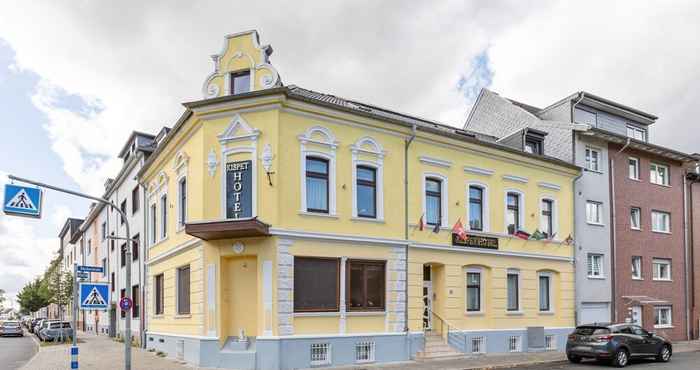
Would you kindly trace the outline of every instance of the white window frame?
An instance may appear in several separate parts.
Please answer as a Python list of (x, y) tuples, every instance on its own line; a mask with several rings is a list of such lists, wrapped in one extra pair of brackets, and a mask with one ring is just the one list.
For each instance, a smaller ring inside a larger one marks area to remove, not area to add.
[[(631, 259), (632, 274), (632, 279), (635, 280), (643, 280), (643, 257), (641, 256), (632, 256)], [(635, 275), (634, 270), (634, 266), (637, 266), (638, 273), (639, 274)], [(634, 262), (637, 261), (637, 263)]]
[[(521, 314), (524, 312), (522, 304), (522, 277), (521, 273), (519, 269), (512, 268), (508, 268), (506, 271), (506, 301), (505, 308), (507, 314)], [(517, 306), (517, 310), (508, 310), (508, 275), (512, 274), (517, 275), (517, 300), (518, 298)]]
[[(663, 186), (670, 186), (670, 166), (653, 162), (650, 165), (650, 183)], [(665, 182), (659, 182), (659, 168), (664, 168), (666, 173)]]
[[(635, 157), (628, 157), (628, 178), (630, 179), (639, 181), (640, 179), (640, 162), (639, 158)], [(631, 167), (630, 166), (630, 162), (634, 161), (634, 169), (635, 173), (633, 178), (633, 176), (630, 172)]]
[[(671, 213), (663, 211), (655, 210), (651, 210), (651, 226), (652, 232), (658, 233), (671, 234)], [(664, 225), (665, 229), (657, 229), (657, 222), (658, 217), (663, 217), (661, 216), (665, 216), (663, 219), (665, 220)]]
[[(355, 363), (370, 363), (375, 362), (376, 344), (374, 341), (362, 341), (355, 343)], [(364, 353), (367, 358), (362, 358)]]
[[(600, 226), (604, 225), (603, 219), (604, 207), (603, 202), (596, 201), (592, 200), (586, 200), (586, 221), (588, 224)], [(589, 211), (589, 205), (595, 205), (597, 210), (598, 220), (591, 220), (591, 214)]]
[(542, 196), (539, 200), (539, 219), (540, 227), (541, 229), (543, 219), (542, 218), (543, 206), (543, 202), (546, 200), (551, 201), (552, 207), (551, 211), (552, 223), (552, 227), (551, 234), (555, 236), (558, 234), (559, 228), (558, 215), (559, 217), (558, 206), (558, 202), (556, 198), (552, 196)]
[[(664, 258), (652, 258), (652, 279), (655, 281), (672, 281), (672, 260)], [(667, 266), (667, 277), (661, 276), (661, 265)]]
[[(351, 146), (352, 162), (352, 216), (354, 220), (384, 222), (384, 202), (383, 169), (383, 160), (386, 153), (380, 144), (373, 138), (367, 136), (358, 140)], [(375, 190), (376, 192), (375, 207), (376, 218), (358, 217), (357, 200), (357, 166), (371, 167), (375, 169)]]
[[(467, 315), (477, 315), (485, 313), (485, 288), (484, 269), (480, 267), (467, 267), (464, 272), (465, 286), (464, 290), (465, 294), (465, 303), (464, 310)], [(480, 287), (479, 291), (480, 299), (479, 305), (480, 311), (468, 311), (468, 305), (467, 282), (467, 273), (478, 273), (480, 277)]]
[[(633, 230), (641, 230), (641, 208), (639, 207), (631, 207), (630, 210), (630, 228)], [(635, 227), (634, 223), (635, 217), (635, 213), (636, 215), (636, 219), (637, 227)]]
[(470, 340), (471, 347), (470, 350), (472, 354), (482, 354), (486, 353), (486, 337), (482, 336), (477, 336), (475, 337), (471, 337)]
[(160, 226), (159, 241), (163, 241), (163, 240), (167, 239), (168, 235), (167, 229), (168, 217), (168, 205), (169, 201), (168, 199), (167, 192), (160, 194), (158, 200), (160, 212)]
[[(654, 328), (672, 328), (673, 326), (672, 313), (672, 306), (654, 306)], [(668, 310), (668, 323), (661, 323), (657, 324), (657, 317), (661, 318), (659, 314), (661, 310)]]
[[(546, 271), (541, 271), (543, 272), (538, 272), (537, 277), (538, 278), (537, 283), (537, 291), (538, 313), (555, 313), (554, 302), (554, 273)], [(547, 277), (549, 286), (548, 292), (549, 306), (549, 310), (540, 310), (540, 300), (539, 302), (540, 296), (539, 291), (540, 287), (539, 282), (540, 277)]]
[(470, 203), (469, 201), (470, 197), (469, 193), (470, 187), (479, 187), (482, 191), (482, 231), (479, 232), (490, 232), (489, 190), (487, 184), (481, 182), (475, 181), (471, 181), (467, 183), (466, 194), (466, 218), (465, 227), (467, 230), (471, 230), (470, 223), (469, 224), (470, 216)]
[[(310, 366), (320, 366), (331, 365), (332, 361), (332, 347), (331, 343), (312, 343), (309, 348), (310, 352), (309, 351), (310, 357)], [(325, 353), (324, 358), (314, 359), (313, 355), (315, 350), (320, 351), (319, 353)]]
[[(505, 189), (503, 201), (504, 200), (503, 212), (504, 220), (504, 233), (508, 235), (508, 224), (507, 220), (508, 208), (508, 194), (513, 193), (518, 195), (518, 224), (520, 225), (520, 229), (525, 229), (525, 193), (519, 189), (511, 188)], [(516, 233), (518, 230), (515, 230)]]
[[(589, 171), (599, 173), (603, 173), (602, 166), (603, 161), (602, 154), (602, 150), (596, 147), (590, 146), (586, 146), (584, 152), (585, 168)], [(593, 155), (592, 156), (593, 151), (597, 153), (597, 157), (596, 168), (591, 168)]]
[[(182, 204), (182, 191), (181, 187), (182, 181), (185, 181), (185, 193), (186, 203), (188, 202), (189, 198), (188, 194), (189, 182), (187, 176), (184, 175), (177, 178), (177, 232), (181, 232), (185, 227), (187, 220), (187, 213), (188, 209), (186, 204)], [(182, 213), (184, 207), (184, 219), (182, 219)]]
[(151, 246), (157, 244), (159, 240), (158, 236), (159, 236), (157, 228), (157, 224), (158, 220), (157, 215), (158, 215), (157, 208), (157, 202), (152, 202), (149, 206), (148, 210), (149, 214), (148, 222), (149, 226), (149, 243)]
[(448, 177), (438, 173), (432, 172), (424, 172), (422, 176), (422, 192), (421, 196), (422, 202), (422, 214), (425, 215), (426, 224), (427, 224), (426, 197), (426, 180), (432, 178), (440, 181), (441, 203), (440, 227), (445, 228), (449, 227), (448, 220), (449, 214), (448, 210), (449, 206), (448, 195)]
[[(598, 253), (587, 253), (587, 277), (590, 279), (605, 279), (604, 259), (605, 261), (604, 254)], [(599, 272), (596, 276), (595, 269), (589, 268), (589, 266), (593, 266), (593, 260), (594, 262), (597, 256), (600, 262), (599, 263)]]
[(508, 337), (507, 342), (507, 346), (508, 352), (514, 353), (517, 352), (522, 352), (522, 337), (519, 335), (512, 335)]
[[(641, 128), (637, 126), (628, 124), (627, 126), (626, 124), (626, 136), (633, 139), (646, 142), (647, 140), (647, 130)], [(641, 133), (641, 139), (636, 137), (636, 133)], [(630, 135), (630, 131), (632, 131), (632, 135)]]
[[(339, 144), (335, 137), (330, 130), (322, 126), (313, 126), (298, 137), (300, 144), (300, 182), (301, 196), (300, 213), (308, 215), (325, 216), (337, 217), (336, 204), (336, 151)], [(306, 161), (307, 157), (316, 157), (325, 159), (329, 162), (328, 177), (328, 214), (323, 213), (309, 212), (307, 207), (306, 170)], [(324, 151), (311, 149), (310, 145), (323, 148)], [(315, 134), (319, 134), (323, 138), (320, 140), (313, 138)]]

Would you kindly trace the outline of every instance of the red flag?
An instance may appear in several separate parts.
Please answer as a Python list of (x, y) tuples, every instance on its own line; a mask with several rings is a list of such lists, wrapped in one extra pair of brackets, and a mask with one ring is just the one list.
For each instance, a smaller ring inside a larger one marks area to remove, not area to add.
[(452, 229), (452, 233), (458, 236), (460, 240), (466, 241), (467, 237), (466, 230), (461, 222), (461, 218), (459, 218), (457, 222), (455, 224)]
[(519, 238), (522, 239), (527, 240), (530, 238), (530, 234), (522, 230), (517, 230), (514, 235), (514, 236)]
[(419, 220), (418, 225), (419, 230), (422, 231), (424, 230), (425, 223), (424, 222), (424, 214), (422, 214)]

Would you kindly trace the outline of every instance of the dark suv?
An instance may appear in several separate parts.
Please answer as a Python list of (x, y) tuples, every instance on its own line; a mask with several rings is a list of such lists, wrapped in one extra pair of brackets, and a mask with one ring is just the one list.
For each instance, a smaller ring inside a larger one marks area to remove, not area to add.
[(584, 358), (593, 358), (599, 360), (610, 360), (614, 366), (625, 367), (631, 358), (653, 357), (660, 361), (665, 362), (669, 361), (672, 355), (672, 345), (670, 341), (647, 331), (635, 324), (591, 324), (578, 326), (572, 334), (568, 336), (566, 351), (567, 359), (574, 363), (578, 363)]

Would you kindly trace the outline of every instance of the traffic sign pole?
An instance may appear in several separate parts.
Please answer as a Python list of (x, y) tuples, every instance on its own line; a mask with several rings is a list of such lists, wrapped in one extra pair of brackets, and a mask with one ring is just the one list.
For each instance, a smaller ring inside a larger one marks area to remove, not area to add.
[[(78, 192), (31, 180), (18, 177), (12, 175), (8, 175), (8, 179), (35, 185), (36, 186), (53, 190), (99, 202), (108, 205), (114, 210), (118, 212), (124, 221), (127, 242), (126, 247), (126, 269), (125, 284), (127, 288), (125, 290), (125, 297), (131, 299), (131, 283), (132, 243), (130, 233), (129, 222), (126, 213), (119, 207), (110, 201), (102, 198), (92, 196)], [(131, 370), (131, 312), (125, 316), (125, 326), (124, 341), (125, 347), (124, 351), (125, 359), (125, 370)], [(77, 347), (77, 312), (78, 300), (76, 296), (77, 288), (77, 280), (76, 276), (77, 270), (77, 263), (74, 266), (74, 305), (73, 326), (74, 330), (73, 341), (73, 346)]]
[(77, 262), (74, 262), (73, 281), (74, 284), (73, 289), (73, 325), (72, 343), (71, 352), (71, 369), (78, 369), (78, 358), (77, 335), (77, 320), (79, 303), (78, 296), (78, 291)]

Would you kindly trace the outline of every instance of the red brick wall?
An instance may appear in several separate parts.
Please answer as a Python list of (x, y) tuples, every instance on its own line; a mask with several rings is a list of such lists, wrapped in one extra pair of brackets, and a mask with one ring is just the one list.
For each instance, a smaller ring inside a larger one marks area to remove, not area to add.
[(693, 338), (696, 339), (700, 338), (700, 329), (698, 323), (700, 319), (700, 230), (700, 183), (690, 184), (689, 201), (691, 206), (690, 211), (690, 220), (692, 249), (691, 253), (692, 257), (692, 264), (693, 270), (690, 275), (691, 283), (693, 291), (693, 296), (690, 303), (692, 308), (692, 323), (691, 327), (693, 331)]
[[(675, 163), (627, 148), (623, 153), (615, 154), (621, 149), (620, 145), (610, 144), (610, 160), (614, 163), (615, 173), (611, 180), (614, 186), (615, 228), (614, 248), (615, 252), (614, 268), (615, 274), (615, 321), (623, 322), (627, 316), (630, 301), (624, 296), (646, 296), (667, 301), (672, 305), (672, 323), (674, 327), (670, 329), (654, 329), (654, 303), (642, 304), (643, 314), (642, 320), (644, 328), (665, 335), (674, 340), (687, 339), (686, 330), (686, 289), (684, 239), (683, 170), (679, 163)], [(670, 187), (651, 184), (649, 167), (651, 161), (670, 166)], [(664, 234), (651, 231), (651, 210), (671, 212), (671, 234)], [(672, 281), (653, 281), (652, 276), (652, 258), (672, 259), (671, 275)], [(640, 160), (640, 180), (636, 181), (628, 178), (628, 159), (632, 155)], [(630, 229), (630, 207), (641, 207), (641, 231)], [(642, 256), (642, 280), (632, 280), (631, 256)]]

